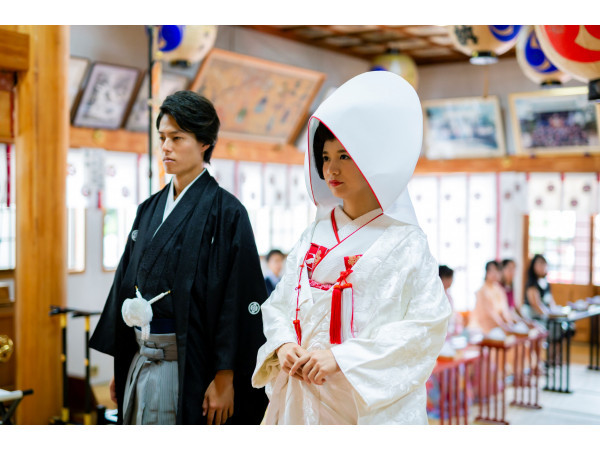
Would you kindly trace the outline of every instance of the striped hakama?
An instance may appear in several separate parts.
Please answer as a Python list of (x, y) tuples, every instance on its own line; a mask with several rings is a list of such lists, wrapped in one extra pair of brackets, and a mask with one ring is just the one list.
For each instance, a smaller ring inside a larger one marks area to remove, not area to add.
[(135, 331), (139, 349), (132, 361), (127, 378), (123, 406), (123, 424), (158, 424), (171, 425), (176, 423), (178, 392), (178, 370), (176, 337), (175, 333), (163, 334), (150, 334), (148, 341), (141, 340), (141, 331), (136, 327)]

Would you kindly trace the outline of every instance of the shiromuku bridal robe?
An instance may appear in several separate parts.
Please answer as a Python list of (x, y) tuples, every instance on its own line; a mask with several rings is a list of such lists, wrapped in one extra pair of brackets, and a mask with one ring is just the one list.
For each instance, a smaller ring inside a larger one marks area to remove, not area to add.
[[(355, 77), (336, 90), (319, 108), (309, 122), (309, 147), (305, 161), (307, 188), (318, 209), (316, 221), (307, 228), (288, 257), (281, 282), (262, 307), (266, 343), (260, 348), (252, 381), (255, 388), (265, 386), (270, 399), (265, 424), (426, 424), (426, 382), (432, 371), (444, 341), (451, 309), (438, 276), (438, 264), (430, 253), (425, 235), (418, 225), (406, 187), (415, 167), (422, 145), (422, 115), (418, 97), (410, 85), (399, 76), (386, 72), (369, 72)], [(369, 184), (379, 203), (379, 208), (353, 220), (347, 216), (316, 170), (312, 141), (319, 121), (328, 127), (348, 152)], [(306, 350), (330, 349), (341, 370), (319, 386), (295, 379), (282, 371), (275, 352), (282, 344), (297, 342)]]

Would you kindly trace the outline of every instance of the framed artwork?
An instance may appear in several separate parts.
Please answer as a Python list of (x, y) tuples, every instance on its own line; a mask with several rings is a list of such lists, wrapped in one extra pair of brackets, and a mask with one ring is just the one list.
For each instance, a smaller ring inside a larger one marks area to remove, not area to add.
[(244, 140), (256, 140), (279, 143), (292, 143), (306, 122), (309, 108), (325, 78), (325, 74), (318, 72), (264, 60), (214, 48), (206, 57), (190, 88), (210, 99), (215, 106), (221, 122), (221, 134), (225, 137)]
[(517, 93), (509, 95), (510, 111), (517, 154), (530, 155), (587, 154), (600, 152), (598, 113), (600, 108), (588, 100), (588, 87), (581, 87), (559, 88), (526, 93)]
[(423, 101), (425, 156), (430, 159), (479, 158), (494, 157), (500, 157), (505, 155), (505, 144), (499, 100), (496, 96), (489, 96), (484, 98), (480, 97), (447, 99)]
[[(149, 78), (147, 73), (138, 91), (136, 99), (133, 104), (126, 120), (125, 127), (127, 130), (139, 132), (148, 132), (148, 97), (148, 86)], [(186, 89), (189, 83), (189, 79), (185, 76), (173, 73), (163, 72), (161, 78), (159, 96), (157, 101), (158, 105), (162, 104), (166, 97), (178, 91)]]
[(74, 56), (70, 56), (69, 63), (68, 91), (69, 105), (69, 111), (73, 112), (73, 107), (80, 91), (84, 80), (89, 68), (90, 62), (87, 58), (78, 57)]
[(140, 70), (135, 68), (102, 63), (93, 63), (85, 87), (75, 110), (73, 121), (73, 126), (84, 127), (114, 129), (119, 128), (123, 122), (124, 116), (128, 108), (140, 74)]

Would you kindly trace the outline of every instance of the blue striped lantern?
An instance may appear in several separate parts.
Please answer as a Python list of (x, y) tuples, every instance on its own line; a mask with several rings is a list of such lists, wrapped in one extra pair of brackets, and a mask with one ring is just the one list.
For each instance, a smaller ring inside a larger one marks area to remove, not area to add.
[(159, 27), (159, 43), (160, 59), (169, 62), (173, 65), (177, 65), (187, 67), (202, 60), (212, 48), (216, 40), (217, 30), (217, 26), (213, 25), (164, 25)]
[(519, 35), (516, 46), (517, 61), (521, 69), (528, 78), (535, 83), (543, 87), (560, 85), (571, 79), (570, 75), (558, 69), (549, 59), (542, 49), (533, 26), (525, 26)]
[(448, 25), (447, 28), (452, 41), (456, 49), (469, 56), (471, 64), (484, 65), (496, 63), (498, 56), (505, 53), (515, 45), (522, 25)]

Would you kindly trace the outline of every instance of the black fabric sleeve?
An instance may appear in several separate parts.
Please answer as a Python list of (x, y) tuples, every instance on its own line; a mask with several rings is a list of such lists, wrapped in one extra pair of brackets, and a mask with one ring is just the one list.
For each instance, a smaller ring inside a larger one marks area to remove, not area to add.
[[(254, 368), (257, 351), (265, 340), (262, 330), (262, 321), (259, 305), (267, 298), (267, 294), (253, 233), (247, 212), (240, 204), (232, 218), (230, 228), (226, 234), (230, 236), (229, 257), (229, 272), (224, 276), (225, 287), (215, 335), (215, 370), (233, 370), (245, 372)], [(242, 345), (244, 350), (239, 350)]]

